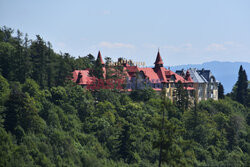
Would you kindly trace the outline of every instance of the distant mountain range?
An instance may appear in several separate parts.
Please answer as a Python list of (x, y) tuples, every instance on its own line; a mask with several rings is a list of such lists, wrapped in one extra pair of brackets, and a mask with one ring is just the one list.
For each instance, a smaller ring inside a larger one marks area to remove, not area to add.
[(225, 62), (214, 61), (210, 62), (206, 62), (202, 64), (191, 64), (185, 65), (171, 66), (170, 69), (175, 72), (177, 70), (192, 68), (202, 69), (202, 68), (211, 70), (216, 79), (222, 83), (224, 87), (225, 93), (227, 93), (231, 92), (233, 86), (236, 82), (238, 77), (238, 73), (240, 65), (242, 65), (246, 72), (247, 72), (248, 80), (250, 80), (250, 63), (244, 62)]

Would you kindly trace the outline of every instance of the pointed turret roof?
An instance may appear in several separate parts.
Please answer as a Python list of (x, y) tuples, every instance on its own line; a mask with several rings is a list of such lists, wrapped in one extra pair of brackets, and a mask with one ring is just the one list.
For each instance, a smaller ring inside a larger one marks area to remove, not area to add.
[(160, 55), (159, 49), (158, 51), (156, 60), (154, 64), (157, 65), (155, 64), (159, 64), (163, 65), (163, 61)]
[(190, 82), (194, 82), (193, 81), (190, 74), (189, 70), (188, 69), (186, 73), (185, 80), (186, 80)]
[(97, 61), (99, 59), (102, 65), (104, 65), (105, 64), (102, 58), (100, 51), (98, 53)]

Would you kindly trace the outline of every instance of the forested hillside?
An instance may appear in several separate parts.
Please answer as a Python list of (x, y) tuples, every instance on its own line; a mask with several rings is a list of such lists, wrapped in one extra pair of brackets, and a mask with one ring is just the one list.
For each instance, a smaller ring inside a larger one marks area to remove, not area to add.
[[(72, 70), (90, 68), (94, 66), (95, 58), (91, 55), (75, 58), (66, 53), (58, 54), (54, 52), (50, 43), (45, 41), (38, 35), (35, 40), (31, 40), (19, 31), (15, 37), (11, 28), (2, 27), (0, 31), (0, 156), (0, 167), (25, 166), (71, 167), (76, 166), (96, 167), (131, 166), (149, 167), (158, 166), (161, 146), (162, 150), (161, 157), (162, 166), (246, 166), (250, 164), (250, 121), (249, 94), (242, 90), (245, 85), (239, 80), (231, 94), (217, 101), (210, 100), (201, 102), (187, 108), (183, 107), (183, 100), (174, 103), (150, 89), (133, 91), (131, 94), (121, 93), (117, 90), (107, 90), (89, 91), (71, 82), (70, 78)], [(244, 97), (243, 101), (238, 100), (239, 97)], [(240, 96), (240, 91), (245, 96)]]

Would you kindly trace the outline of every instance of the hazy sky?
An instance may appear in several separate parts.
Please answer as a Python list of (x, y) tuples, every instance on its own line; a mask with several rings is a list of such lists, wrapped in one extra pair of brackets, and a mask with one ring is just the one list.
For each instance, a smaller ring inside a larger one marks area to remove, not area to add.
[(0, 0), (0, 26), (5, 26), (16, 29), (28, 34), (30, 38), (35, 39), (36, 34), (42, 35), (43, 39), (52, 43), (53, 49), (57, 52), (61, 51), (70, 53), (73, 56), (85, 56), (90, 53), (96, 56), (99, 49), (104, 57), (108, 56), (114, 59), (122, 57), (136, 61), (145, 61), (148, 67), (153, 65), (159, 47), (165, 65), (192, 64), (216, 60), (219, 61), (241, 61), (250, 62), (250, 0), (150, 0), (98, 0), (66, 0)]

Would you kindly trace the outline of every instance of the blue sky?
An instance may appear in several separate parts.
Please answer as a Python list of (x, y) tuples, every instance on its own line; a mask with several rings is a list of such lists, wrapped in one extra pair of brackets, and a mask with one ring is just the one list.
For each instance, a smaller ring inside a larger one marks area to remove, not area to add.
[(145, 0), (128, 0), (124, 1), (118, 0), (93, 0), (89, 1), (81, 0), (44, 0), (40, 1), (30, 0), (0, 0), (0, 26), (5, 26), (20, 30), (28, 34), (30, 38), (35, 39), (36, 34), (42, 35), (43, 39), (52, 43), (53, 49), (57, 52), (67, 52), (76, 57), (81, 56), (85, 56), (90, 53), (96, 56), (99, 49), (104, 57), (108, 56), (115, 60), (120, 57), (124, 57), (136, 61), (145, 61), (147, 66), (153, 65), (159, 47), (165, 65), (169, 66), (183, 64), (192, 64), (201, 63), (209, 61), (239, 61), (250, 62), (250, 0), (157, 0), (153, 1)]

